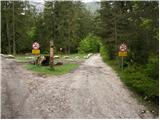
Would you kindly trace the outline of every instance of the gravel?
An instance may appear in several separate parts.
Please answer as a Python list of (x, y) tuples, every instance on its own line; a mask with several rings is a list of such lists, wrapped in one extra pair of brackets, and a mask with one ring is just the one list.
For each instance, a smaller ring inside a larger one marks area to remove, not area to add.
[[(129, 91), (126, 87), (120, 80), (116, 73), (107, 65), (103, 62), (99, 54), (97, 54), (92, 56), (79, 66), (80, 67), (73, 72), (60, 76), (47, 76), (43, 77), (32, 73), (31, 71), (27, 71), (23, 66), (23, 65), (13, 60), (4, 58), (2, 56), (2, 96), (2, 118), (40, 118), (46, 119), (47, 118), (78, 118), (108, 118), (119, 118), (119, 119), (123, 118), (127, 119), (132, 118), (154, 118), (151, 113), (147, 108), (140, 103), (138, 103), (133, 93)], [(146, 111), (148, 112), (141, 112)]]

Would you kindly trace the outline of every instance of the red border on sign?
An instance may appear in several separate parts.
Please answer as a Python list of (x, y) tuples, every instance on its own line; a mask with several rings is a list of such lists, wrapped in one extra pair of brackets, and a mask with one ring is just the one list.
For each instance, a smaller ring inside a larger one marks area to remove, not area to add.
[(124, 43), (119, 46), (119, 51), (123, 52), (127, 52), (127, 48), (128, 50), (126, 43), (125, 45)]
[(35, 50), (40, 48), (40, 46), (38, 42), (34, 42), (32, 45), (32, 49), (36, 49)]

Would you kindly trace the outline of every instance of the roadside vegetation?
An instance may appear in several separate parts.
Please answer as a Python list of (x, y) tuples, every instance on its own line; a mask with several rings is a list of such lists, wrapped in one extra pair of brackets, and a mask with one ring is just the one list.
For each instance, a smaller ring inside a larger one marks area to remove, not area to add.
[[(141, 100), (139, 101), (144, 101), (147, 106), (152, 110), (153, 110), (154, 114), (158, 115), (159, 111), (159, 106), (158, 108), (159, 102), (159, 76), (158, 78), (159, 67), (158, 63), (159, 61), (157, 56), (153, 56), (153, 54), (149, 59), (149, 60), (148, 64), (144, 65), (136, 64), (136, 63), (131, 65), (125, 66), (123, 72), (120, 63), (121, 65), (121, 59), (120, 57), (115, 60), (113, 60), (109, 59), (108, 51), (107, 50), (104, 46), (105, 45), (101, 45), (100, 52), (104, 62), (108, 64), (117, 72), (121, 79), (127, 87), (140, 97)], [(128, 58), (125, 58), (125, 62), (127, 59)]]
[(83, 52), (83, 54), (86, 53), (95, 53), (99, 52), (100, 42), (100, 38), (93, 34), (89, 34), (87, 37), (82, 40), (81, 40), (80, 44), (78, 48), (78, 52), (82, 54)]

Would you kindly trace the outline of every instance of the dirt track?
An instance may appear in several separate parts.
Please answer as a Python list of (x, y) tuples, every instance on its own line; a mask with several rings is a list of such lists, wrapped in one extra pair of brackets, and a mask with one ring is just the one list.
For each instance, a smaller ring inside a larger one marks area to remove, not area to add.
[(13, 60), (6, 60), (2, 58), (2, 107), (2, 118), (64, 118), (126, 118), (153, 118), (150, 112), (148, 111), (143, 114), (141, 112), (146, 109), (144, 106), (139, 104), (134, 96), (122, 83), (119, 79), (114, 71), (110, 67), (103, 63), (101, 57), (97, 54), (86, 60), (78, 69), (71, 73), (61, 76), (49, 76), (47, 77), (43, 76), (39, 76), (30, 72), (26, 70), (18, 63)]

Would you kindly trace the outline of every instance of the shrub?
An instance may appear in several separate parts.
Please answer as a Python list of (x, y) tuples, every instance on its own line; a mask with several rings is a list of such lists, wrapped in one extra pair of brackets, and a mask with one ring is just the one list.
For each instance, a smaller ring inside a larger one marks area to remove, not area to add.
[(159, 78), (159, 62), (158, 55), (152, 55), (149, 57), (148, 64), (146, 66), (145, 73), (149, 76), (147, 77), (151, 77), (153, 79), (158, 80)]
[(146, 75), (144, 67), (141, 66), (137, 67), (137, 65), (133, 65), (131, 66), (130, 66), (123, 71), (123, 73), (121, 73), (121, 77), (122, 79), (128, 87), (129, 87), (139, 94), (140, 94), (148, 98), (153, 99), (159, 96), (159, 85), (158, 81), (156, 81), (147, 76), (147, 73)]
[(106, 48), (104, 44), (100, 44), (100, 54), (102, 57), (103, 61), (105, 61), (105, 63), (108, 59), (107, 49)]
[(78, 52), (81, 53), (94, 53), (99, 52), (100, 40), (100, 38), (92, 34), (89, 34), (86, 38), (81, 41), (79, 47), (78, 48)]

